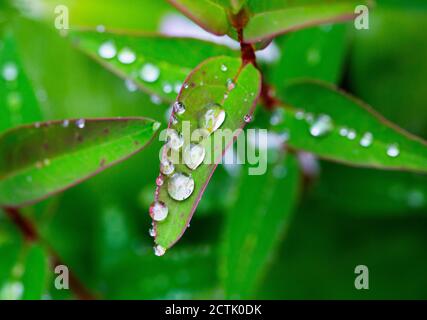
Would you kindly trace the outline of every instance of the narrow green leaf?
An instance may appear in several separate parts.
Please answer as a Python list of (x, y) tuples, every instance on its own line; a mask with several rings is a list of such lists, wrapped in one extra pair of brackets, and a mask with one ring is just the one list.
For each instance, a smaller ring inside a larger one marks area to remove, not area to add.
[(336, 90), (332, 86), (312, 81), (298, 81), (291, 85), (282, 93), (283, 99), (293, 107), (286, 110), (282, 123), (277, 125), (276, 129), (282, 132), (287, 130), (290, 138), (288, 143), (291, 147), (311, 152), (325, 159), (341, 162), (351, 165), (384, 169), (405, 170), (427, 172), (427, 146), (426, 142), (406, 132), (387, 121), (368, 106), (345, 94)]
[[(207, 58), (222, 55), (236, 56), (238, 53), (226, 47), (195, 39), (175, 38), (160, 36), (126, 35), (109, 33), (87, 32), (73, 32), (72, 37), (77, 46), (86, 53), (111, 71), (137, 85), (146, 92), (157, 96), (168, 101), (173, 101), (179, 92), (183, 82), (192, 69)], [(128, 52), (127, 56), (123, 52)]]
[(261, 41), (284, 33), (301, 29), (321, 24), (350, 20), (356, 18), (355, 9), (358, 5), (370, 3), (370, 1), (348, 0), (334, 0), (328, 1), (318, 0), (310, 1), (300, 0), (298, 1), (274, 1), (269, 7), (268, 3), (264, 6), (256, 1), (251, 1), (249, 7), (254, 14), (249, 21), (244, 30), (244, 37), (245, 41), (252, 43)]
[(41, 114), (38, 102), (30, 83), (26, 75), (21, 62), (18, 57), (14, 38), (12, 34), (8, 33), (0, 43), (0, 131), (25, 123), (35, 122), (41, 120)]
[(22, 300), (36, 300), (41, 299), (43, 294), (46, 289), (47, 284), (48, 258), (44, 249), (39, 245), (34, 245), (29, 247), (26, 256), (24, 266), (24, 273), (22, 277), (22, 282), (24, 290)]
[(222, 35), (227, 34), (228, 30), (230, 29), (230, 25), (228, 19), (227, 14), (224, 7), (214, 1), (206, 0), (200, 0), (196, 1), (192, 0), (167, 0), (174, 6), (192, 20), (207, 31), (217, 35)]
[(142, 118), (120, 118), (122, 119), (90, 120), (66, 120), (62, 122), (54, 121), (16, 128), (8, 131), (0, 136), (0, 205), (13, 207), (24, 205), (38, 201), (78, 183), (125, 159), (144, 148), (150, 141), (158, 128), (157, 124), (150, 120)]
[[(186, 83), (177, 100), (184, 104), (186, 111), (181, 115), (175, 115), (180, 120), (175, 124), (171, 120), (170, 127), (178, 132), (183, 132), (184, 138), (183, 150), (190, 143), (190, 139), (183, 130), (189, 123), (192, 134), (199, 127), (199, 122), (207, 112), (215, 106), (225, 111), (225, 120), (219, 130), (215, 132), (207, 138), (203, 138), (198, 141), (195, 137), (191, 138), (191, 143), (197, 143), (203, 146), (209, 156), (194, 170), (189, 169), (183, 162), (175, 164), (175, 172), (191, 175), (194, 182), (194, 190), (186, 200), (180, 201), (172, 199), (168, 192), (169, 182), (173, 185), (171, 178), (166, 177), (163, 185), (159, 186), (156, 195), (156, 200), (164, 203), (168, 208), (169, 213), (167, 218), (163, 221), (155, 223), (156, 244), (165, 249), (170, 248), (182, 235), (186, 229), (209, 180), (226, 149), (238, 135), (245, 124), (244, 119), (245, 115), (251, 115), (255, 107), (255, 102), (259, 94), (261, 81), (259, 71), (252, 65), (242, 65), (240, 59), (225, 57), (219, 57), (208, 60), (197, 67), (185, 82)], [(217, 138), (222, 139), (222, 143), (214, 143)], [(230, 80), (235, 84), (230, 88)]]
[(292, 212), (296, 204), (299, 186), (299, 173), (298, 164), (295, 158), (288, 154), (284, 160), (282, 155), (278, 161), (268, 166), (266, 174), (262, 175), (243, 175), (239, 186), (237, 199), (231, 209), (227, 214), (226, 232), (224, 240), (223, 263), (222, 268), (225, 284), (226, 295), (231, 298), (247, 298), (251, 297), (259, 283), (269, 261), (274, 254), (276, 247), (289, 223)]

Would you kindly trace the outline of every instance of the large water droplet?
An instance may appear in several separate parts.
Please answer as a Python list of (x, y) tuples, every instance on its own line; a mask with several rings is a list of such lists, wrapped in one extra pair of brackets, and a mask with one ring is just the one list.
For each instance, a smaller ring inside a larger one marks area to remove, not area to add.
[(146, 63), (142, 68), (140, 72), (140, 77), (145, 81), (151, 83), (157, 81), (160, 75), (160, 71), (158, 67), (150, 63)]
[(174, 199), (178, 201), (182, 201), (190, 197), (194, 190), (194, 182), (193, 178), (185, 174), (180, 173), (176, 173), (168, 180), (168, 192), (170, 196)]
[(177, 151), (178, 150), (182, 147), (184, 143), (184, 139), (181, 134), (177, 133), (177, 131), (169, 128), (168, 130), (167, 128), (167, 143), (170, 148)]
[(341, 127), (339, 130), (339, 134), (340, 136), (345, 137), (347, 136), (349, 131), (348, 128), (344, 127)]
[(176, 101), (173, 105), (173, 110), (175, 114), (182, 115), (186, 110), (185, 106), (182, 102)]
[(154, 221), (162, 221), (166, 219), (168, 214), (168, 208), (163, 202), (155, 201), (150, 207), (149, 212), (150, 210), (150, 215)]
[(3, 78), (7, 81), (14, 81), (17, 79), (18, 75), (18, 69), (15, 63), (12, 62), (8, 62), (3, 66), (2, 73)]
[(158, 245), (153, 248), (154, 250), (154, 254), (157, 256), (163, 256), (165, 254), (166, 250), (166, 249), (159, 245)]
[(387, 155), (390, 157), (394, 158), (399, 156), (400, 152), (399, 148), (397, 144), (392, 144), (387, 147)]
[(165, 175), (170, 175), (174, 172), (175, 168), (173, 164), (170, 160), (166, 159), (163, 159), (160, 164), (160, 172), (164, 174)]
[(136, 55), (131, 49), (127, 48), (123, 48), (119, 53), (118, 55), (118, 59), (121, 63), (126, 64), (132, 64), (136, 59)]
[(333, 124), (331, 118), (327, 115), (320, 115), (313, 123), (310, 127), (310, 134), (315, 137), (320, 137), (325, 135), (329, 133), (333, 128)]
[(360, 144), (361, 146), (366, 148), (372, 145), (373, 141), (373, 137), (372, 133), (368, 132), (366, 132), (362, 137), (360, 141)]
[(104, 42), (100, 47), (99, 46), (98, 53), (102, 58), (107, 59), (111, 59), (115, 57), (117, 53), (117, 50), (115, 46), (111, 41), (106, 41), (108, 42)]
[(184, 149), (183, 155), (183, 159), (188, 168), (194, 170), (202, 163), (204, 159), (206, 154), (205, 149), (202, 145), (198, 144), (190, 144), (192, 145), (187, 145)]
[(207, 130), (209, 134), (217, 130), (223, 123), (225, 119), (226, 114), (224, 110), (218, 105), (213, 105), (215, 106), (210, 107), (201, 118), (200, 121), (200, 127)]
[(85, 119), (80, 119), (76, 121), (76, 126), (81, 129), (83, 129), (85, 126)]

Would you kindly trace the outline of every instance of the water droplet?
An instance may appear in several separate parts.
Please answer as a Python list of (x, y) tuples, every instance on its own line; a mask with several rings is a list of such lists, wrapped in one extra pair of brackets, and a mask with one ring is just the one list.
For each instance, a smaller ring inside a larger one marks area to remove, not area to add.
[(175, 115), (172, 115), (170, 120), (173, 125), (176, 125), (178, 122), (177, 117), (176, 119)]
[(163, 84), (163, 92), (167, 94), (171, 93), (173, 89), (172, 85), (170, 83), (167, 83)]
[(80, 119), (76, 121), (76, 125), (78, 128), (83, 129), (85, 126), (85, 121), (84, 119)]
[(169, 128), (166, 133), (167, 135), (167, 143), (170, 148), (177, 151), (178, 150), (182, 147), (184, 143), (184, 139), (181, 134), (177, 133), (177, 131)]
[(227, 82), (227, 89), (230, 91), (234, 89), (235, 88), (235, 84), (233, 80), (232, 79), (228, 79)]
[(188, 89), (189, 88), (189, 84), (187, 83), (186, 83), (183, 85), (184, 89)]
[(349, 129), (347, 134), (347, 138), (350, 140), (354, 140), (355, 139), (357, 135), (355, 130), (353, 129)]
[(174, 89), (175, 93), (177, 93), (177, 95), (180, 91), (182, 87), (182, 83), (181, 82), (177, 82), (176, 84), (175, 82)]
[(182, 102), (176, 101), (173, 105), (173, 110), (175, 114), (182, 115), (186, 110), (185, 106)]
[(163, 256), (165, 254), (166, 250), (166, 249), (159, 245), (158, 245), (153, 248), (154, 250), (154, 254), (157, 256)]
[(303, 120), (305, 116), (305, 113), (302, 111), (297, 111), (295, 114), (295, 118), (298, 120)]
[(100, 25), (96, 26), (96, 28), (97, 32), (101, 33), (105, 32), (106, 29), (104, 25)]
[(185, 174), (180, 173), (176, 173), (168, 180), (168, 192), (170, 196), (174, 199), (178, 201), (182, 201), (190, 197), (194, 190), (194, 182), (193, 178)]
[(35, 128), (40, 128), (41, 124), (38, 122), (37, 121), (34, 125)]
[(69, 120), (64, 120), (62, 123), (62, 127), (67, 128), (69, 125)]
[(118, 55), (118, 59), (121, 63), (126, 64), (132, 64), (136, 59), (136, 54), (130, 49), (126, 47), (120, 51)]
[(153, 125), (153, 131), (156, 131), (160, 128), (161, 124), (160, 122), (154, 122)]
[(107, 41), (100, 46), (98, 50), (98, 53), (102, 58), (107, 59), (111, 59), (115, 57), (117, 53), (117, 50), (115, 46), (111, 41)]
[(314, 115), (311, 113), (306, 113), (304, 117), (306, 121), (310, 124), (313, 124), (314, 122)]
[(346, 137), (347, 136), (349, 131), (348, 128), (344, 127), (343, 127), (339, 129), (339, 135), (343, 137)]
[(228, 68), (225, 64), (222, 64), (220, 68), (221, 70), (221, 71), (225, 72), (229, 69)]
[(193, 170), (194, 170), (202, 163), (204, 159), (206, 154), (205, 149), (202, 145), (198, 144), (190, 144), (192, 145), (187, 145), (184, 149), (183, 155), (183, 159), (187, 167)]
[(252, 115), (248, 114), (244, 116), (244, 122), (246, 123), (250, 123), (253, 119)]
[(362, 139), (360, 141), (360, 145), (365, 148), (371, 146), (373, 142), (373, 137), (372, 133), (368, 132), (366, 132), (362, 137)]
[(156, 185), (160, 187), (161, 186), (162, 186), (164, 182), (164, 178), (163, 175), (159, 175), (156, 179)]
[(162, 202), (156, 201), (151, 205), (149, 210), (150, 214), (150, 215), (154, 221), (162, 221), (166, 219), (168, 214), (168, 207)]
[(14, 81), (17, 79), (18, 75), (18, 69), (15, 63), (12, 62), (8, 62), (3, 66), (2, 73), (3, 78), (7, 81)]
[(327, 115), (320, 115), (313, 123), (310, 127), (310, 134), (315, 137), (320, 137), (325, 135), (329, 133), (333, 128), (333, 124), (331, 118)]
[(388, 146), (387, 151), (387, 155), (390, 157), (394, 158), (399, 156), (400, 152), (399, 148), (397, 144), (392, 144)]
[(154, 104), (158, 105), (162, 103), (162, 101), (160, 97), (156, 95), (151, 95), (150, 97), (150, 101)]
[(227, 100), (229, 96), (228, 93), (225, 93), (224, 96), (224, 100)]
[(154, 238), (156, 235), (155, 229), (154, 228), (150, 228), (149, 231), (149, 235)]
[(165, 175), (170, 175), (174, 172), (175, 168), (173, 164), (170, 160), (164, 159), (163, 159), (160, 164), (160, 172), (164, 174)]
[(225, 120), (226, 112), (222, 109), (221, 109), (219, 105), (215, 105), (211, 107), (210, 107), (201, 118), (200, 121), (200, 125), (202, 128), (207, 130), (209, 134), (215, 131), (222, 125)]
[(270, 124), (274, 126), (276, 126), (282, 124), (284, 119), (284, 110), (281, 108), (277, 108), (273, 113), (270, 119)]
[(136, 92), (138, 90), (138, 86), (137, 85), (134, 81), (130, 79), (126, 79), (125, 81), (125, 85), (128, 91), (131, 92)]
[(278, 179), (284, 178), (287, 174), (287, 169), (285, 165), (279, 164), (280, 165), (276, 165), (273, 169), (273, 176)]
[(158, 67), (150, 63), (146, 63), (142, 68), (140, 72), (140, 77), (145, 81), (151, 83), (157, 81), (160, 75), (160, 71)]

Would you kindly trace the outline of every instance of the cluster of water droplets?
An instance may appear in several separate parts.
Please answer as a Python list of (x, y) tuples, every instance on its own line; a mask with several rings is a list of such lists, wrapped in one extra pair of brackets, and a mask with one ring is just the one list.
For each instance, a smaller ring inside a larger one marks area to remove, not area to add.
[(15, 62), (9, 61), (4, 64), (1, 68), (1, 78), (5, 81), (5, 85), (8, 90), (6, 98), (6, 104), (11, 114), (12, 121), (17, 124), (22, 121), (21, 113), (20, 113), (23, 101), (22, 97), (20, 93), (17, 89), (18, 85), (19, 71), (18, 67)]

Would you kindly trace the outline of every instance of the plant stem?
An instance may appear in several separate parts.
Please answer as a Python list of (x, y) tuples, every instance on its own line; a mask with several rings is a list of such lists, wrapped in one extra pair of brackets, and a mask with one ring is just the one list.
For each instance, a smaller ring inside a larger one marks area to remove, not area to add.
[[(44, 245), (47, 249), (51, 257), (52, 266), (63, 265), (65, 264), (62, 261), (59, 256), (45, 240), (41, 238), (37, 229), (35, 225), (28, 219), (23, 216), (18, 209), (14, 208), (2, 208), (21, 233), (26, 241), (29, 243), (39, 242)], [(89, 292), (89, 291), (80, 281), (70, 270), (69, 273), (69, 280), (70, 288), (76, 298), (82, 300), (94, 300), (95, 296)]]

